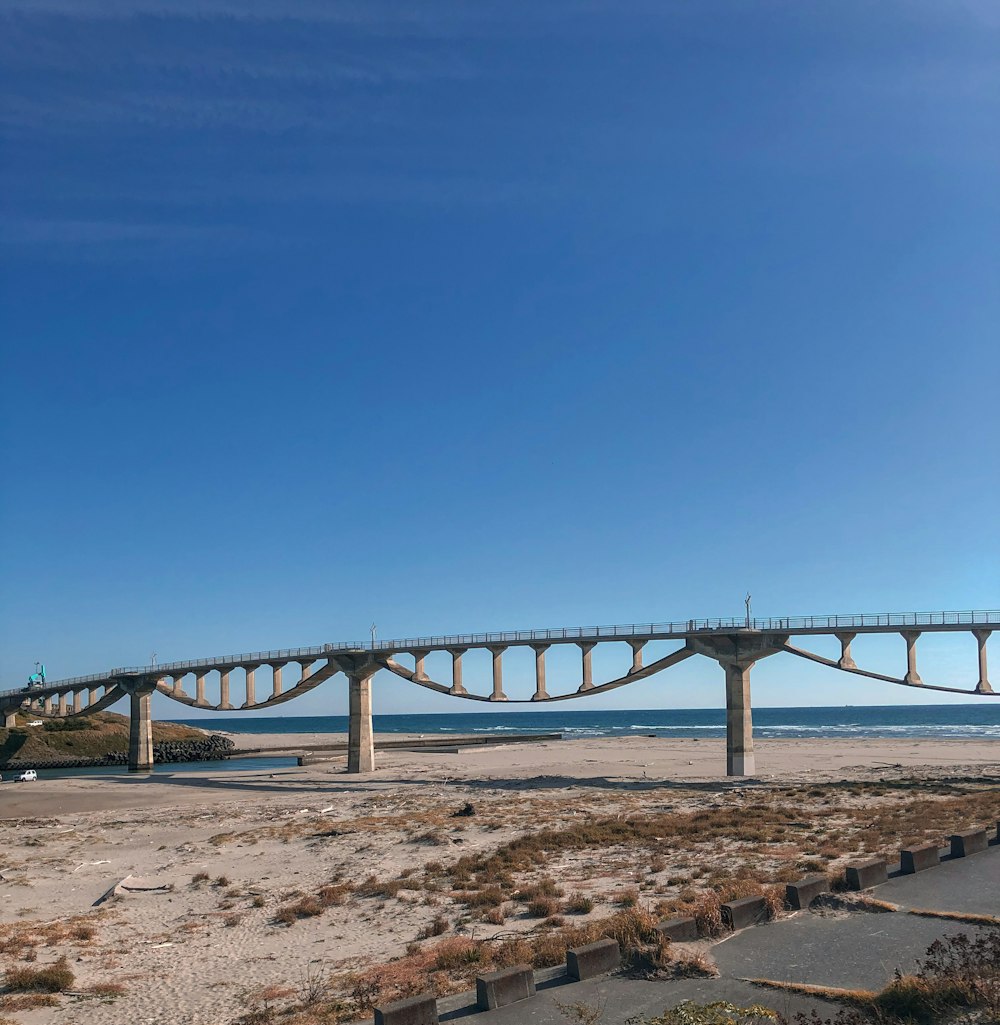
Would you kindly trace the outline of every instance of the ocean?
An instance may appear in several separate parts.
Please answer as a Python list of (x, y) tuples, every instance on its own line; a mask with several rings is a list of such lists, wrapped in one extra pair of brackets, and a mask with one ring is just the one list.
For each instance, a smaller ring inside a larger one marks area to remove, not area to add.
[[(725, 737), (725, 710), (715, 709), (673, 710), (542, 710), (431, 714), (374, 715), (375, 732), (435, 735), (526, 733), (562, 733), (565, 739), (608, 736)], [(756, 738), (901, 738), (1000, 739), (1000, 700), (958, 705), (753, 708), (754, 734)], [(206, 729), (237, 733), (347, 733), (347, 716), (208, 716), (199, 719), (173, 720)], [(155, 765), (153, 773), (167, 775), (191, 772), (262, 772), (295, 765), (295, 757), (279, 755), (214, 762), (170, 763)], [(39, 771), (39, 778), (90, 776), (129, 776), (120, 766)]]
[[(684, 737), (725, 737), (725, 709), (567, 710), (374, 715), (376, 733), (402, 733), (446, 736), (450, 734), (562, 733), (565, 738), (648, 735)], [(782, 708), (754, 707), (753, 712), (755, 738), (912, 738), (921, 737), (967, 739), (1000, 738), (1000, 700), (956, 705), (799, 707)], [(346, 733), (348, 726), (347, 716), (254, 717), (215, 716), (192, 720), (177, 720), (197, 727), (235, 733)]]

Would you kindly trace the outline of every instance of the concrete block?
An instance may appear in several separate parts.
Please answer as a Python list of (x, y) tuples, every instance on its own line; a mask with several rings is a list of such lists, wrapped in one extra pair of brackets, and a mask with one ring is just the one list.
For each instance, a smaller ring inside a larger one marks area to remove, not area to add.
[(987, 850), (988, 844), (986, 829), (973, 829), (954, 834), (950, 837), (951, 845), (951, 853), (953, 857), (963, 857)]
[(583, 980), (605, 974), (619, 968), (621, 964), (621, 952), (617, 939), (607, 938), (576, 948), (568, 949), (566, 956), (567, 973), (572, 979)]
[(830, 891), (830, 886), (828, 878), (822, 875), (812, 875), (799, 880), (794, 883), (786, 884), (786, 902), (793, 909), (803, 909), (808, 908), (811, 902), (819, 895)]
[(427, 993), (388, 1004), (374, 1011), (374, 1025), (438, 1025), (439, 1021), (435, 994)]
[(522, 1000), (535, 994), (535, 982), (531, 967), (523, 964), (481, 976), (476, 978), (477, 1000), (478, 1010), (490, 1010)]
[(932, 843), (901, 849), (900, 854), (900, 869), (903, 874), (911, 874), (937, 866), (940, 862), (939, 849), (937, 843)]
[(695, 919), (688, 917), (680, 917), (662, 921), (656, 925), (655, 929), (664, 939), (680, 942), (697, 940), (699, 935)]
[(767, 916), (767, 906), (763, 897), (748, 897), (721, 904), (721, 912), (723, 923), (729, 928), (734, 930), (757, 924), (766, 920)]
[(856, 863), (846, 868), (846, 878), (848, 889), (857, 891), (865, 889), (887, 882), (888, 878), (888, 871), (886, 862), (876, 859), (869, 861)]

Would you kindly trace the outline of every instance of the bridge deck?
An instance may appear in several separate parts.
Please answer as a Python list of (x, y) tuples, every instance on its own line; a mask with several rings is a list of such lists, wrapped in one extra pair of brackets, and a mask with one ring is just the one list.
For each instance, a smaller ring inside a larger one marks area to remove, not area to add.
[[(1000, 626), (1000, 611), (952, 611), (946, 612), (860, 614), (754, 619), (694, 619), (678, 622), (556, 628), (429, 636), (381, 641), (373, 643), (341, 642), (314, 646), (224, 655), (148, 666), (119, 667), (106, 672), (61, 679), (29, 692), (37, 696), (53, 695), (67, 689), (132, 676), (170, 675), (239, 666), (248, 667), (302, 660), (313, 661), (339, 653), (376, 653), (387, 656), (406, 652), (544, 644), (594, 643), (612, 641), (683, 640), (693, 635), (752, 632), (788, 635), (828, 634), (832, 632), (887, 633), (910, 629), (928, 632), (957, 631)], [(30, 693), (22, 688), (0, 692), (0, 697)]]

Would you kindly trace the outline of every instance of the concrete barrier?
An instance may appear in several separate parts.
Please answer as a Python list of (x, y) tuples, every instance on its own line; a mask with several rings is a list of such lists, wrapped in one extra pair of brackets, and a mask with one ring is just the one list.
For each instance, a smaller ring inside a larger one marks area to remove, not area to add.
[(881, 860), (875, 859), (869, 861), (856, 863), (846, 867), (846, 878), (848, 889), (857, 891), (865, 889), (887, 882), (888, 878), (887, 863)]
[(950, 837), (952, 857), (958, 858), (985, 851), (988, 846), (987, 834), (985, 829), (973, 829), (954, 834)]
[(828, 878), (822, 875), (812, 875), (799, 880), (794, 883), (786, 884), (786, 903), (793, 909), (803, 909), (808, 908), (811, 902), (819, 895), (830, 891), (830, 884)]
[(518, 965), (513, 967), (487, 974), (476, 978), (477, 1004), (478, 1010), (490, 1010), (522, 1000), (535, 994), (535, 983), (532, 969), (526, 965)]
[(439, 1021), (436, 997), (432, 994), (428, 993), (394, 1002), (374, 1010), (374, 1025), (438, 1025)]
[(655, 927), (656, 932), (665, 940), (681, 942), (697, 940), (699, 936), (697, 924), (694, 918), (686, 917), (679, 917), (660, 922)]
[(617, 940), (609, 937), (580, 947), (567, 950), (566, 959), (567, 972), (570, 977), (579, 981), (602, 975), (617, 969), (621, 966), (621, 951)]
[(939, 865), (940, 861), (939, 850), (937, 843), (933, 843), (900, 849), (900, 869), (903, 874), (913, 874)]
[(766, 920), (767, 916), (767, 905), (764, 897), (748, 897), (721, 904), (721, 914), (724, 925), (733, 930), (744, 928)]

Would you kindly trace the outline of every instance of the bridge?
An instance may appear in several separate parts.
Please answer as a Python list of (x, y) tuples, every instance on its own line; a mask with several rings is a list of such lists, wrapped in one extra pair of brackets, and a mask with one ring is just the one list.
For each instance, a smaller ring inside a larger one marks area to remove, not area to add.
[[(727, 775), (743, 776), (755, 773), (749, 672), (758, 660), (783, 652), (847, 673), (902, 686), (938, 692), (995, 696), (987, 674), (987, 640), (1000, 621), (998, 610), (743, 619), (725, 619), (449, 635), (357, 643), (344, 643), (219, 656), (150, 666), (119, 667), (106, 672), (63, 679), (35, 687), (0, 692), (0, 708), (9, 729), (20, 709), (40, 717), (63, 718), (92, 714), (127, 698), (130, 710), (129, 770), (149, 771), (153, 764), (151, 696), (157, 692), (183, 705), (220, 712), (240, 712), (270, 708), (294, 700), (340, 674), (347, 682), (349, 710), (348, 772), (371, 772), (375, 765), (371, 686), (373, 677), (383, 669), (419, 687), (464, 700), (510, 702), (504, 691), (503, 656), (510, 648), (530, 648), (534, 654), (534, 692), (525, 702), (544, 703), (593, 697), (665, 671), (696, 655), (716, 660), (725, 671), (727, 714)], [(917, 641), (925, 632), (970, 632), (977, 648), (978, 681), (974, 689), (924, 682), (917, 670)], [(867, 634), (898, 634), (901, 638), (901, 675), (893, 676), (859, 667), (852, 656), (852, 641)], [(569, 692), (550, 694), (546, 682), (546, 653), (553, 645), (576, 645), (580, 654), (580, 681)], [(599, 683), (593, 681), (594, 648), (613, 644), (629, 646), (632, 663), (625, 673)], [(462, 658), (471, 650), (485, 650), (491, 655), (492, 675), (480, 688), (466, 689)], [(840, 657), (831, 659), (793, 643), (792, 639), (831, 635), (840, 645)], [(451, 658), (450, 681), (435, 681), (424, 671), (427, 657), (445, 651)], [(644, 648), (653, 641), (676, 641), (678, 648), (644, 665)], [(233, 673), (242, 678), (242, 704), (232, 704)], [(270, 693), (258, 698), (257, 675), (270, 674)], [(297, 665), (297, 677), (286, 690), (286, 670)], [(194, 694), (184, 689), (186, 679), (194, 676)]]

